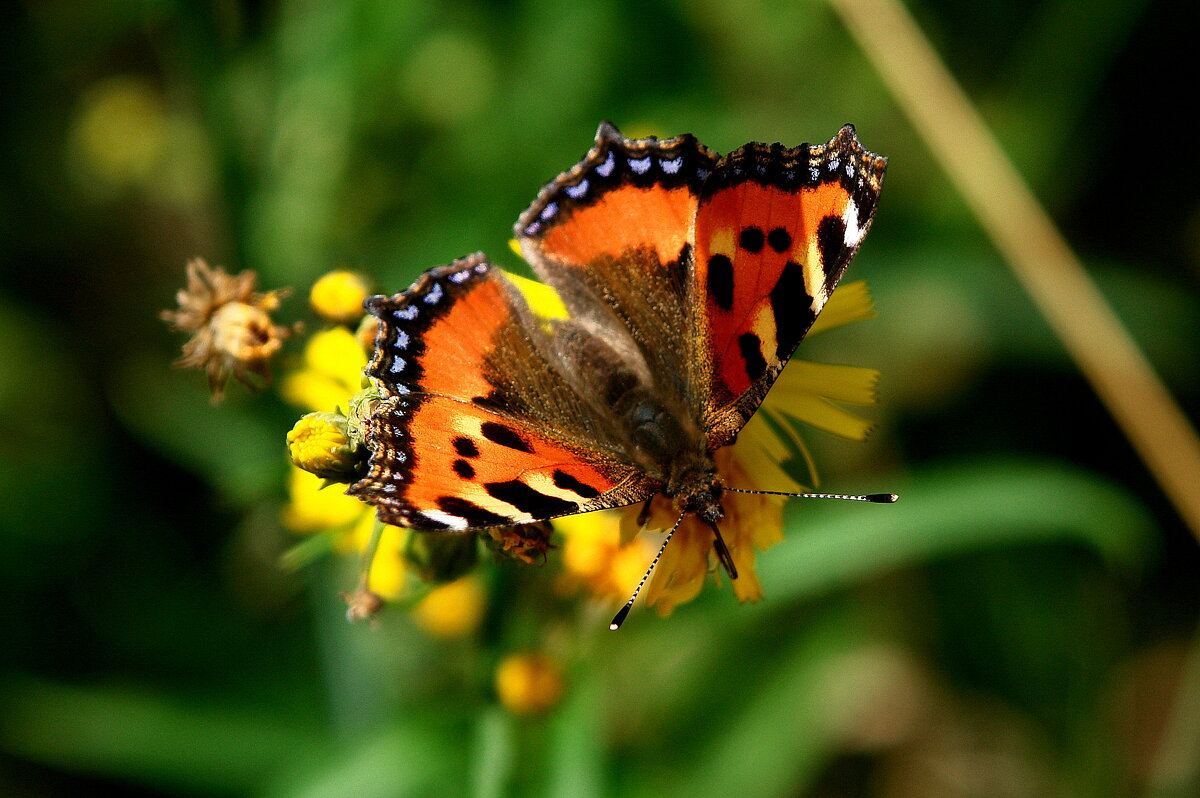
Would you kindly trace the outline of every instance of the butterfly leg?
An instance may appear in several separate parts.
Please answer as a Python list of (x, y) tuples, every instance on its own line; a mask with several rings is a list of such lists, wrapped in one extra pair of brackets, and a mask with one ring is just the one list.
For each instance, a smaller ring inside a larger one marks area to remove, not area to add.
[(705, 520), (712, 529), (715, 535), (714, 546), (718, 559), (731, 579), (738, 579), (738, 573), (731, 554), (725, 543), (718, 527), (715, 522)]

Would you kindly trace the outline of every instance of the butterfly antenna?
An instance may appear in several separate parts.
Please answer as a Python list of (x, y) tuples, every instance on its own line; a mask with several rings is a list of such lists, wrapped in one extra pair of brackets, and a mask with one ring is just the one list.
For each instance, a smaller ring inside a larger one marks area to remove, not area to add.
[(808, 498), (833, 499), (877, 503), (893, 503), (899, 500), (898, 494), (888, 493), (862, 494), (856, 495), (820, 493), (798, 493), (758, 490), (748, 490), (729, 487), (725, 487), (725, 490), (741, 493), (764, 495), (773, 495), (796, 498)]
[(667, 534), (656, 555), (628, 601), (616, 614), (610, 623), (609, 629), (614, 631), (620, 628), (635, 602), (637, 597), (659, 561), (672, 537), (682, 522), (685, 515), (681, 513), (674, 525)]
[(732, 557), (731, 553), (725, 543), (718, 527), (715, 522), (705, 520), (715, 534), (714, 546), (718, 559), (731, 579), (738, 579), (738, 573)]

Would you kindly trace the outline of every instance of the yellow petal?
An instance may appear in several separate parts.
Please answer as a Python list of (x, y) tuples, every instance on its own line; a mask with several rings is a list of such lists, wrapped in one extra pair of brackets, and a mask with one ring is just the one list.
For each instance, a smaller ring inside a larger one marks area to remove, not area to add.
[(863, 367), (818, 363), (800, 360), (791, 362), (783, 372), (768, 395), (768, 401), (779, 409), (787, 410), (789, 402), (802, 395), (812, 395), (835, 401), (858, 405), (869, 405), (877, 403), (877, 388), (880, 374), (877, 370)]
[(312, 335), (305, 349), (305, 363), (308, 369), (343, 384), (347, 396), (357, 392), (362, 384), (362, 370), (366, 363), (366, 357), (354, 333), (344, 327), (336, 327), (320, 331)]
[(346, 387), (343, 383), (313, 371), (303, 370), (286, 375), (280, 382), (280, 391), (286, 402), (300, 408), (316, 411), (329, 411), (339, 407), (346, 409), (351, 393), (347, 392)]
[(347, 270), (336, 270), (328, 273), (317, 280), (310, 291), (310, 303), (315, 312), (324, 318), (334, 322), (347, 324), (355, 322), (364, 315), (363, 301), (368, 294), (369, 286), (362, 276)]
[(876, 387), (879, 377), (878, 371), (861, 367), (814, 363), (806, 361), (793, 361), (784, 371), (767, 398), (771, 409), (782, 412), (805, 423), (844, 437), (863, 441), (875, 424), (835, 405), (834, 401), (858, 405), (874, 404), (877, 398)]
[[(781, 466), (798, 452), (805, 463), (812, 486), (816, 487), (819, 483), (815, 462), (806, 446), (787, 422), (781, 420), (777, 426), (789, 437), (787, 442), (781, 439), (777, 430), (766, 422), (767, 411), (760, 409), (740, 433), (734, 448), (736, 459), (745, 464), (745, 471), (754, 476), (755, 487), (759, 489), (798, 492), (806, 487), (795, 481)], [(752, 486), (730, 483), (732, 487), (748, 488)], [(788, 442), (793, 445), (789, 449)]]
[(853, 322), (872, 318), (876, 315), (871, 297), (865, 280), (859, 280), (843, 284), (834, 291), (809, 331), (808, 335), (817, 334)]
[(552, 288), (544, 284), (506, 271), (505, 276), (515, 285), (525, 298), (534, 313), (545, 320), (560, 319), (567, 319), (569, 314), (558, 293)]
[(289, 503), (283, 508), (282, 519), (287, 527), (298, 532), (312, 532), (332, 530), (349, 525), (364, 515), (368, 518), (372, 515), (359, 500), (344, 494), (338, 485), (322, 489), (323, 479), (293, 466), (288, 481)]

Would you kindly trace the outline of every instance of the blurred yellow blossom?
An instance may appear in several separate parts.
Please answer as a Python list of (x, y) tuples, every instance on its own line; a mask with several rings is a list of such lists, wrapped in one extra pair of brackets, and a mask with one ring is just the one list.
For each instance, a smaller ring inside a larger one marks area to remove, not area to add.
[(315, 333), (309, 338), (304, 351), (303, 368), (288, 375), (282, 380), (281, 391), (285, 399), (294, 405), (310, 410), (327, 411), (339, 407), (346, 408), (350, 399), (363, 385), (362, 371), (367, 361), (366, 354), (354, 332), (342, 327), (335, 327)]
[(154, 86), (142, 78), (131, 76), (115, 76), (100, 81), (85, 92), (73, 132), (74, 145), (81, 162), (91, 177), (115, 186), (141, 183), (152, 177), (162, 165), (167, 147), (167, 116), (162, 96)]
[(583, 585), (595, 596), (617, 602), (625, 602), (633, 585), (637, 584), (656, 548), (642, 536), (627, 545), (622, 546), (621, 533), (622, 511), (613, 510), (557, 518), (553, 526), (563, 537), (562, 563), (564, 569), (562, 587), (570, 589)]
[(346, 270), (336, 270), (326, 274), (315, 282), (310, 292), (310, 303), (315, 312), (327, 320), (341, 324), (353, 324), (359, 321), (364, 315), (363, 301), (369, 293), (369, 287), (365, 279), (359, 274)]
[(323, 479), (298, 467), (292, 467), (288, 479), (288, 502), (283, 509), (282, 520), (287, 527), (297, 532), (308, 533), (345, 528), (365, 517), (369, 519), (373, 517), (372, 513), (364, 512), (364, 505), (355, 498), (346, 495), (339, 486), (322, 487), (325, 483)]
[(485, 604), (484, 589), (477, 575), (469, 575), (434, 588), (417, 604), (413, 611), (414, 618), (418, 625), (432, 636), (440, 638), (452, 638), (465, 636), (477, 628), (482, 618)]
[(502, 704), (512, 713), (525, 716), (541, 714), (555, 706), (563, 694), (564, 684), (561, 666), (546, 654), (535, 652), (524, 652), (507, 656), (498, 666), (495, 676), (495, 690)]

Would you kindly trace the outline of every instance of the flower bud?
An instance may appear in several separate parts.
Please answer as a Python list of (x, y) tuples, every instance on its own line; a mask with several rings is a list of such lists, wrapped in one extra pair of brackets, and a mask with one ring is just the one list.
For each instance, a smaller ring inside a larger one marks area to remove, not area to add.
[(350, 482), (357, 478), (363, 461), (363, 451), (351, 442), (346, 418), (335, 413), (315, 412), (301, 417), (287, 434), (288, 451), (292, 461), (296, 466), (331, 482)]

